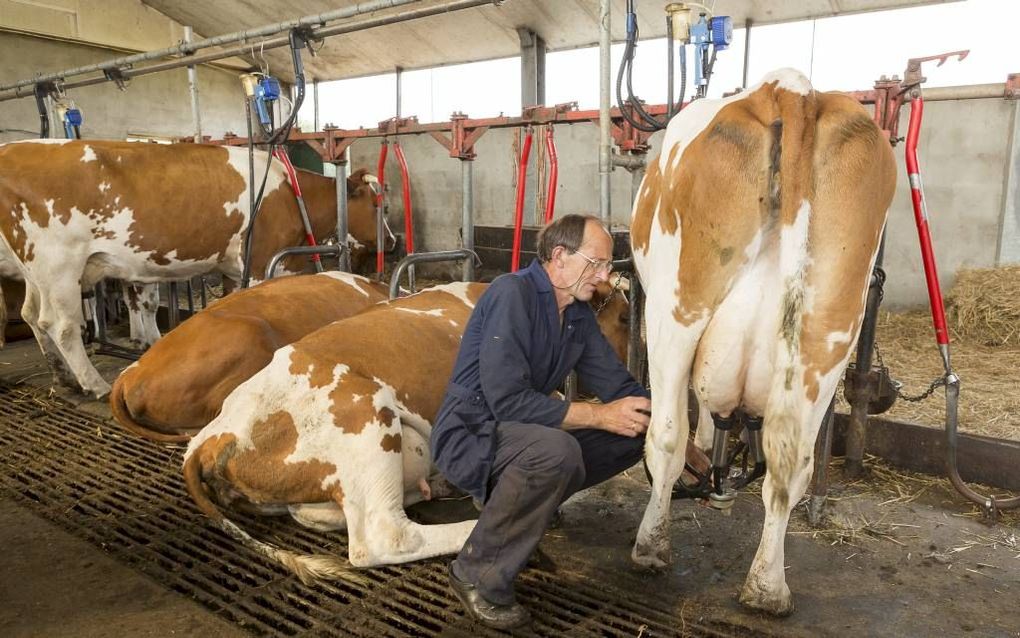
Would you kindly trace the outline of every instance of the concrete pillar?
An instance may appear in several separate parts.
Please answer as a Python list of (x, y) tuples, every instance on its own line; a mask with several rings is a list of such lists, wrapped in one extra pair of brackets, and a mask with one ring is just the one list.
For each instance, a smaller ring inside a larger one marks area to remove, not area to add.
[[(543, 39), (533, 31), (527, 28), (517, 28), (521, 50), (521, 92), (522, 108), (545, 103), (545, 63), (546, 45)], [(540, 135), (540, 129), (536, 129), (525, 184), (526, 193), (525, 206), (525, 223), (540, 225), (544, 222), (544, 213), (538, 206), (540, 185), (537, 176), (538, 157), (544, 152), (544, 142)]]
[(522, 107), (544, 104), (545, 100), (545, 64), (546, 46), (545, 42), (539, 35), (527, 28), (518, 28), (517, 30), (520, 42), (521, 56)]
[(999, 243), (996, 261), (996, 265), (1020, 264), (1020, 100), (1014, 100), (1009, 133), (1009, 144), (1005, 172)]

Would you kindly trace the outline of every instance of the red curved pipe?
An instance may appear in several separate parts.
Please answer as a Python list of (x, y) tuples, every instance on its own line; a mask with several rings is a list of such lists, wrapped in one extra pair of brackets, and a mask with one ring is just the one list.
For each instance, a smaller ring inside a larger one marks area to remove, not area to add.
[[(272, 153), (283, 165), (287, 175), (289, 184), (296, 199), (299, 200), (299, 204), (303, 209), (303, 195), (297, 177), (296, 172), (288, 156), (284, 150), (280, 148), (275, 148)], [(309, 246), (316, 246), (317, 244), (311, 229), (305, 222), (305, 217), (303, 214), (302, 219), (306, 234), (306, 240)], [(313, 262), (320, 262), (320, 255), (316, 253), (310, 256)]]
[(405, 225), (405, 237), (406, 253), (411, 254), (415, 252), (414, 247), (414, 238), (413, 215), (411, 198), (409, 174), (405, 156), (399, 142), (394, 142), (394, 149), (400, 168), (402, 180), (402, 193), (404, 209)]
[(929, 227), (928, 214), (921, 181), (917, 157), (917, 146), (924, 105), (923, 98), (919, 95), (911, 101), (908, 133), (906, 137), (906, 164), (915, 218), (928, 291), (935, 334), (937, 342), (940, 346), (948, 346), (949, 339), (942, 295), (939, 282)]
[[(384, 139), (381, 144), (379, 157), (377, 165), (377, 175), (379, 191), (376, 200), (377, 214), (381, 215), (384, 196), (385, 170), (385, 164), (388, 152), (388, 142)], [(381, 274), (384, 270), (384, 246), (377, 245), (376, 260), (376, 272)]]
[(558, 160), (552, 125), (548, 125), (546, 129), (545, 142), (550, 169), (548, 181), (548, 186), (545, 215), (545, 224), (551, 222), (554, 216), (557, 187), (558, 173)]
[(525, 194), (525, 184), (527, 173), (528, 160), (532, 143), (533, 133), (532, 128), (528, 127), (522, 149), (519, 163), (515, 210), (515, 219), (514, 236), (511, 260), (511, 271), (516, 273), (520, 265), (520, 253), (523, 223), (523, 213)]

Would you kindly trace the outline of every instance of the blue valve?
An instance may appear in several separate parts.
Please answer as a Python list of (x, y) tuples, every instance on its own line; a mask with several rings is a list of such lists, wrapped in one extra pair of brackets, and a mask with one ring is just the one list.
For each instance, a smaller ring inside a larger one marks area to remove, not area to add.
[(272, 125), (269, 108), (271, 103), (279, 99), (280, 95), (280, 86), (279, 81), (274, 78), (267, 76), (263, 76), (259, 81), (256, 87), (255, 96), (255, 101), (257, 113), (260, 121), (263, 126), (268, 127)]
[(77, 108), (72, 107), (67, 109), (64, 113), (63, 123), (66, 137), (69, 139), (73, 139), (77, 138), (76, 129), (82, 125), (83, 121), (83, 117), (81, 111)]
[(711, 41), (716, 50), (725, 50), (732, 42), (733, 33), (732, 18), (729, 16), (720, 16), (712, 18), (710, 22), (711, 34)]

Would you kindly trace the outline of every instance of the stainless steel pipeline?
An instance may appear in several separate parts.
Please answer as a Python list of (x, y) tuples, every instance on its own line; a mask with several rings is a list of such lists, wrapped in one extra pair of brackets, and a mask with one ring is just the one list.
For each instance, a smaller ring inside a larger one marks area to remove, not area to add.
[(193, 42), (183, 42), (177, 45), (153, 51), (136, 54), (115, 59), (38, 76), (28, 79), (0, 85), (0, 91), (35, 85), (40, 82), (64, 80), (68, 77), (93, 72), (109, 70), (176, 55), (187, 55), (199, 50), (242, 41), (247, 41), (288, 31), (297, 27), (311, 27), (332, 21), (419, 2), (423, 0), (375, 0), (356, 4), (352, 6), (250, 29), (220, 35)]
[[(311, 30), (312, 39), (318, 39), (408, 21), (490, 4), (495, 4), (497, 0), (457, 0), (439, 5), (406, 11), (386, 16), (365, 19), (330, 27), (323, 27)], [(135, 68), (121, 69), (121, 75), (126, 79), (192, 65), (207, 63), (239, 55), (250, 54), (255, 43), (244, 44), (201, 55), (190, 55), (185, 58)], [(10, 90), (0, 87), (0, 98), (0, 102), (33, 95), (34, 84), (40, 79), (32, 79), (30, 87), (19, 86)], [(90, 78), (71, 82), (61, 82), (60, 86), (64, 90), (104, 83), (111, 80), (104, 76)], [(289, 45), (289, 37), (283, 36), (260, 41), (257, 45), (260, 51), (268, 50)], [(54, 74), (58, 80), (64, 77), (61, 72)], [(113, 64), (123, 58), (102, 64)]]
[(455, 261), (463, 259), (479, 259), (473, 251), (459, 249), (446, 251), (414, 253), (407, 256), (399, 262), (392, 273), (389, 291), (390, 300), (397, 298), (399, 291), (399, 281), (404, 272), (409, 266), (419, 263), (430, 263), (448, 261)]
[(265, 280), (272, 279), (276, 268), (281, 260), (288, 256), (295, 255), (311, 255), (315, 254), (324, 255), (333, 255), (339, 257), (345, 252), (344, 245), (339, 243), (332, 245), (302, 246), (296, 246), (285, 248), (274, 254), (266, 268), (265, 275)]
[(600, 106), (599, 129), (600, 135), (599, 152), (600, 204), (599, 214), (602, 223), (611, 229), (611, 173), (612, 169), (611, 156), (611, 125), (610, 112), (612, 83), (611, 76), (611, 0), (600, 0), (599, 5), (600, 90)]

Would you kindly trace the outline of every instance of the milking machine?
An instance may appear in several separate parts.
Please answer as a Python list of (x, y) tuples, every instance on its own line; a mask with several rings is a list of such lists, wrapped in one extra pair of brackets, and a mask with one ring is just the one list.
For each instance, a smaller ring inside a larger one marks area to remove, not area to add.
[[(706, 97), (717, 53), (727, 48), (732, 43), (732, 19), (728, 16), (713, 16), (709, 8), (697, 3), (671, 3), (666, 6), (667, 62), (667, 116), (665, 121), (660, 121), (645, 111), (640, 100), (634, 94), (632, 83), (632, 73), (639, 32), (634, 0), (628, 0), (626, 12), (626, 39), (624, 51), (616, 82), (617, 100), (621, 114), (631, 126), (641, 131), (652, 132), (665, 128), (669, 121), (682, 106), (686, 92), (687, 76), (687, 44), (692, 45), (693, 50), (695, 98)], [(674, 43), (679, 43), (678, 55), (681, 77), (679, 98), (674, 100)], [(626, 99), (622, 90), (626, 78)]]
[[(274, 126), (273, 106), (281, 97), (279, 81), (265, 73), (242, 75), (242, 85), (246, 96), (245, 105), (249, 115), (248, 122), (249, 179), (251, 213), (245, 238), (241, 288), (249, 287), (251, 274), (251, 256), (254, 230), (273, 157), (283, 164), (296, 199), (308, 242), (312, 246), (316, 245), (314, 236), (295, 172), (284, 147), (305, 97), (305, 78), (301, 50), (307, 48), (313, 56), (315, 51), (310, 45), (312, 35), (309, 27), (298, 27), (289, 32), (289, 42), (295, 79), (296, 94), (289, 116), (278, 126)], [(252, 106), (262, 131), (262, 142), (268, 146), (270, 156), (256, 196), (255, 191), (254, 144), (251, 122)], [(318, 273), (323, 270), (317, 253), (312, 258)]]

